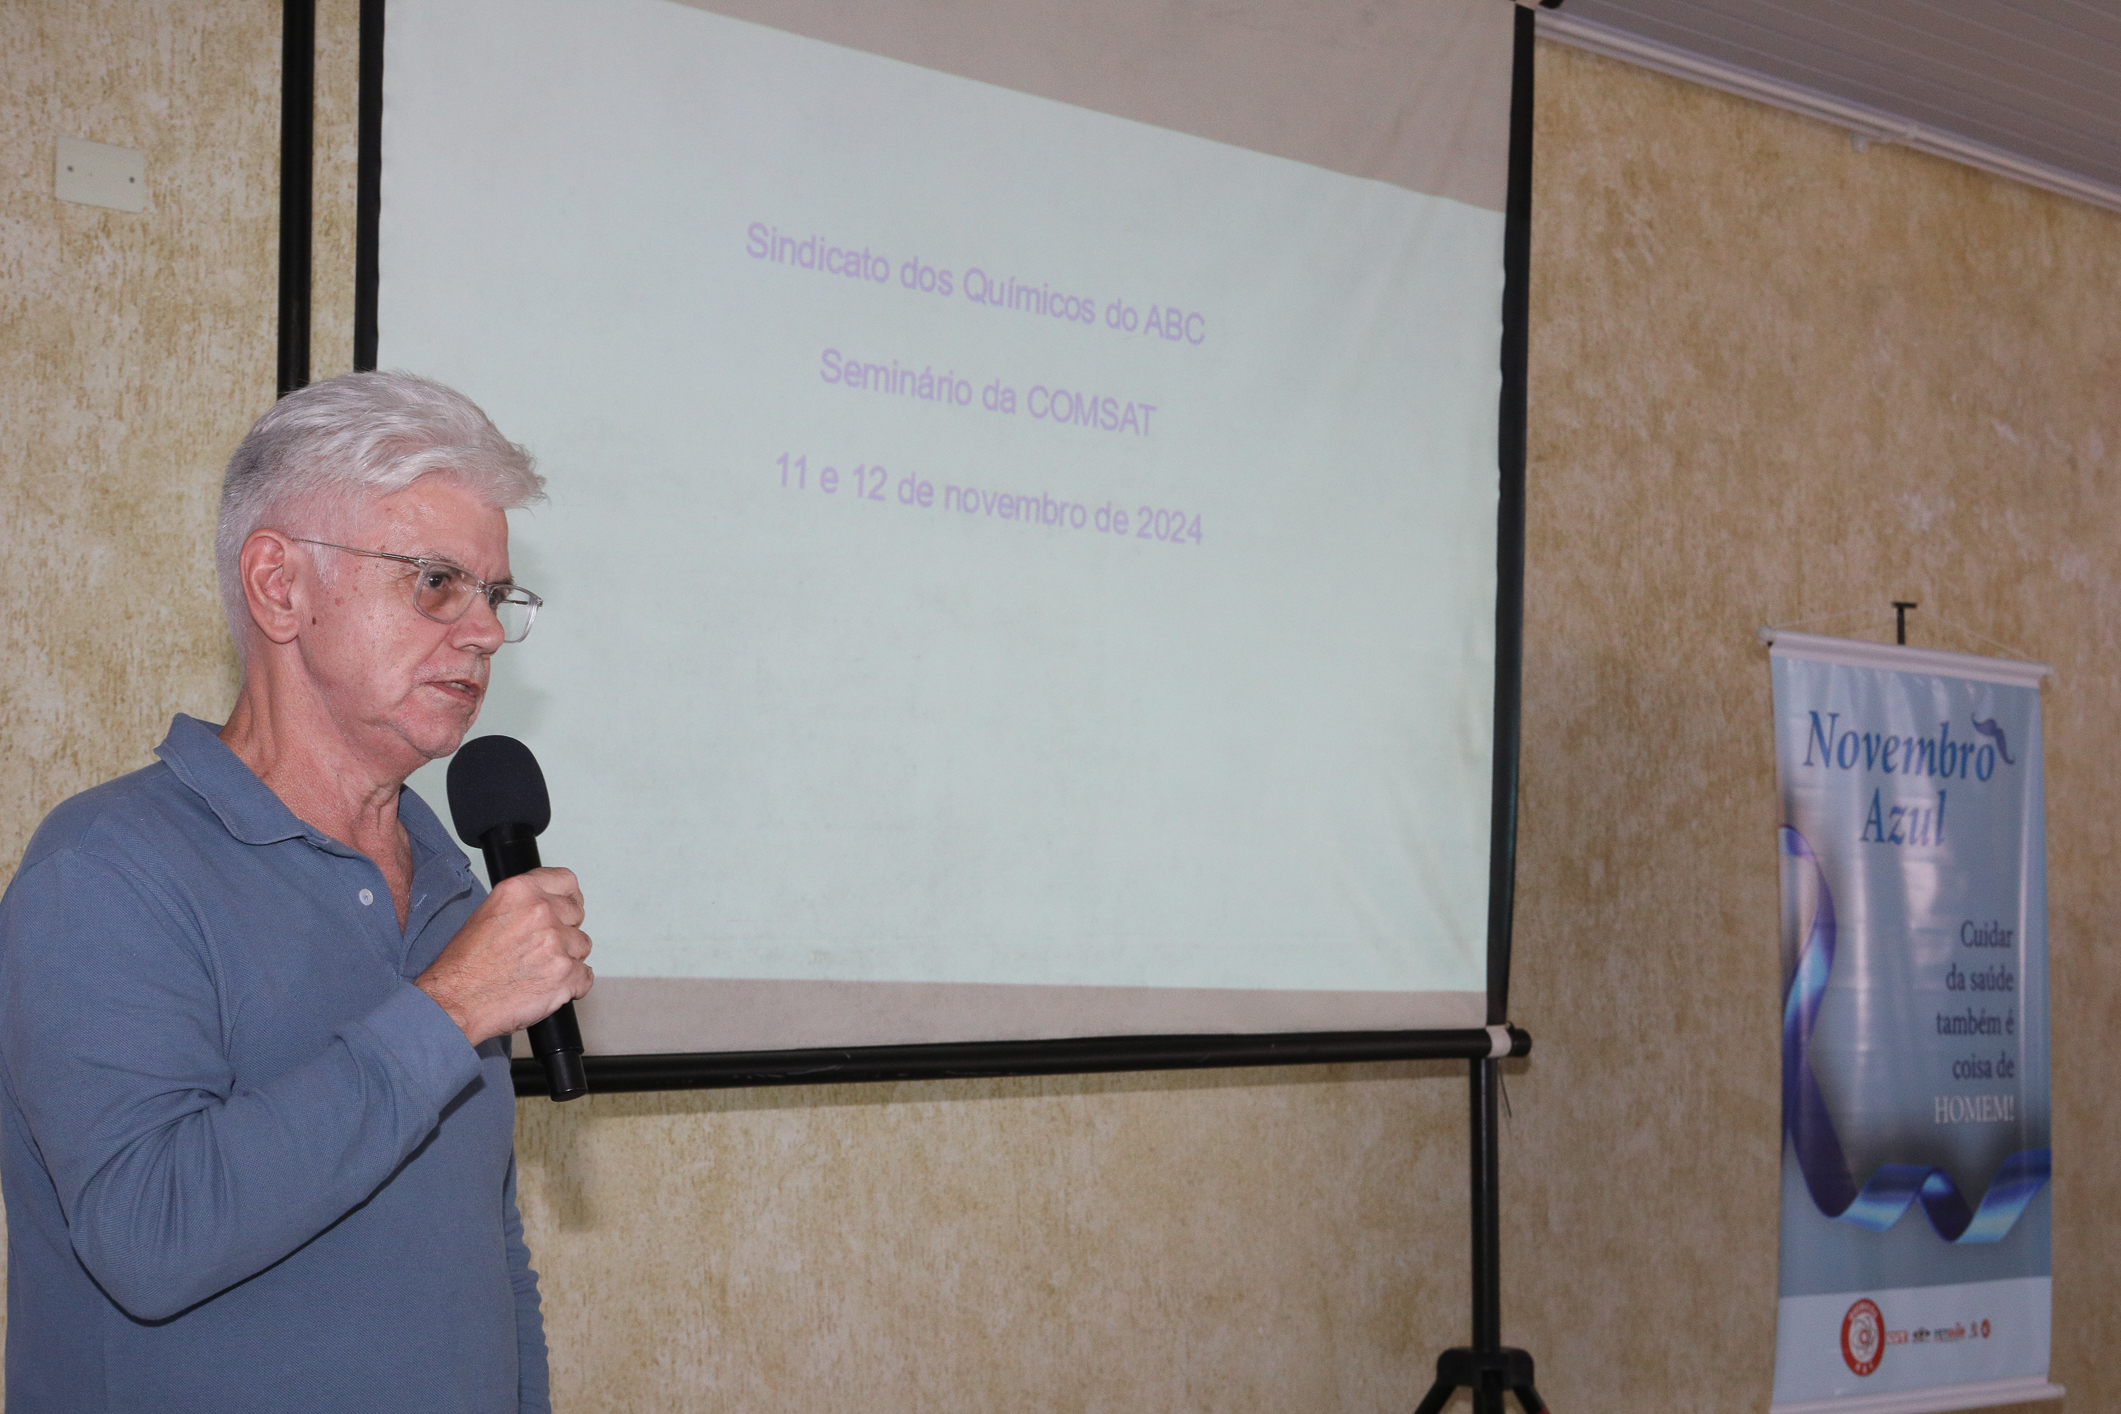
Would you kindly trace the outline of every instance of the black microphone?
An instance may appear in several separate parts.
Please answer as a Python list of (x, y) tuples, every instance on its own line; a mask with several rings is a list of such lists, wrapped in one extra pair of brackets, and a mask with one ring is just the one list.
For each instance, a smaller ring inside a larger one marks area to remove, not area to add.
[[(536, 838), (551, 822), (550, 802), (542, 772), (527, 745), (505, 735), (490, 735), (462, 744), (447, 770), (447, 791), (455, 829), (464, 843), (482, 849), (491, 886), (541, 866)], [(587, 1093), (582, 1040), (571, 1000), (528, 1030), (531, 1050), (545, 1069), (552, 1101), (567, 1101)]]

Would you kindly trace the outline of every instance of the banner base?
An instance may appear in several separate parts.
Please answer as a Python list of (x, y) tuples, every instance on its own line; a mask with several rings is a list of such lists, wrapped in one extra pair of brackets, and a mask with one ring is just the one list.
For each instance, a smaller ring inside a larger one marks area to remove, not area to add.
[(2042, 1377), (2027, 1377), (1794, 1403), (1774, 1404), (1769, 1414), (1926, 1414), (2055, 1400), (2064, 1397), (2065, 1390)]

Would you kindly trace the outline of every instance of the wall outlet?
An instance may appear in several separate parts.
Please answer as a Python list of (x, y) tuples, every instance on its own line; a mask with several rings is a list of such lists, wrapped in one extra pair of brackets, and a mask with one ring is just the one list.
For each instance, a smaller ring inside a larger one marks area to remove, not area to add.
[(56, 139), (55, 174), (55, 196), (61, 200), (128, 212), (143, 212), (147, 199), (144, 152), (65, 136)]

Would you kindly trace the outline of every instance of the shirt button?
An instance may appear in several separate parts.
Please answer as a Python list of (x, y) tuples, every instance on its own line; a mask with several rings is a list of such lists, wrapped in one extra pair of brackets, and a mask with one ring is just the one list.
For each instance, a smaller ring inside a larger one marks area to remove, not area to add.
[(364, 888), (359, 891), (357, 896), (360, 903), (364, 906), (372, 905), (374, 899), (374, 895), (370, 889)]

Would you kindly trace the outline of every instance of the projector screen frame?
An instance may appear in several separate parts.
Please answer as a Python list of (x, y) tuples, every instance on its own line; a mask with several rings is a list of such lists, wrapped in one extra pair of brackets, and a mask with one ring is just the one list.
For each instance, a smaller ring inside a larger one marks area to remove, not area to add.
[[(587, 1056), (590, 1090), (607, 1092), (1439, 1059), (1490, 1060), (1498, 1055), (1498, 1032), (1486, 1029), (1234, 1035), (1150, 1035), (793, 1050)], [(1487, 940), (1487, 1018), (1490, 1029), (1507, 1027), (1512, 948), (1520, 761), (1534, 24), (1532, 10), (1519, 6), (1514, 17), (1500, 359), (1493, 762)], [(360, 0), (353, 368), (372, 371), (377, 364), (384, 47), (387, 0)], [(283, 143), (302, 160), (282, 163), (282, 292), (278, 333), (282, 394), (308, 381), (310, 160), (314, 144), (311, 66), (289, 64), (284, 73)], [(546, 1082), (535, 1061), (518, 1059), (513, 1066), (517, 1095), (543, 1094)], [(300, 24), (313, 34), (315, 0), (285, 0), (290, 36)], [(1531, 1037), (1509, 1026), (1507, 1055), (1527, 1055)], [(299, 281), (287, 278), (290, 258), (304, 266)]]

